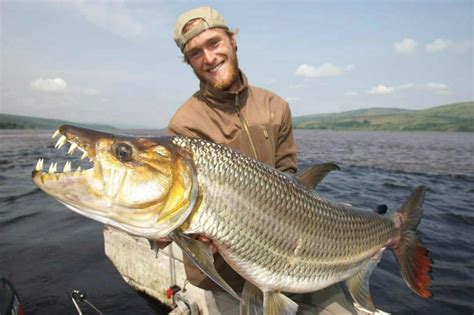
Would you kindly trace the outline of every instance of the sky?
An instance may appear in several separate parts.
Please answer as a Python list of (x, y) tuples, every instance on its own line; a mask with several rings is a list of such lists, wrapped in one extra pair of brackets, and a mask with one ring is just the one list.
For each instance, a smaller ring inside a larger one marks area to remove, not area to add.
[(371, 107), (393, 107), (417, 110), (457, 102), (474, 100), (473, 88), (474, 58), (474, 1), (441, 1), (415, 0), (411, 1), (349, 0), (327, 1), (146, 1), (25, 1), (0, 0), (1, 45), (0, 56), (0, 108), (2, 113), (68, 120), (78, 122), (107, 124), (122, 128), (164, 128), (178, 107), (199, 88), (197, 79), (172, 39), (172, 33), (176, 19), (183, 12), (202, 5), (210, 5), (222, 14), (231, 28), (239, 28), (237, 37), (239, 65), (251, 84), (273, 91), (289, 102), (293, 116), (338, 112)]

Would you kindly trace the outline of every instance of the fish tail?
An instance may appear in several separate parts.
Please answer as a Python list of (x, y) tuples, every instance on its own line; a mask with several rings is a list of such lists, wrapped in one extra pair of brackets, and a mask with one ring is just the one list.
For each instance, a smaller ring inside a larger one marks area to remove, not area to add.
[(429, 251), (425, 248), (416, 232), (416, 229), (422, 218), (422, 207), (423, 199), (426, 188), (422, 186), (417, 187), (397, 214), (400, 219), (400, 240), (391, 247), (400, 266), (402, 276), (408, 287), (423, 298), (430, 298), (432, 294), (429, 289), (432, 281), (431, 276), (432, 261), (429, 256)]

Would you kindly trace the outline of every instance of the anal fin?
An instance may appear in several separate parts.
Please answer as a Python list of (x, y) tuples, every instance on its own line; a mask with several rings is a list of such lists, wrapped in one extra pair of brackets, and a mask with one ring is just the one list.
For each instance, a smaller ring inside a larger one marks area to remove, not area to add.
[(345, 281), (346, 286), (352, 299), (354, 303), (354, 307), (365, 312), (371, 313), (375, 313), (377, 311), (374, 304), (370, 293), (369, 286), (369, 279), (373, 271), (377, 265), (380, 259), (381, 253), (379, 253), (367, 263), (364, 268), (359, 271), (356, 275), (349, 279)]
[(283, 294), (278, 292), (264, 292), (264, 310), (263, 315), (295, 315), (297, 311), (298, 304), (293, 301), (289, 298)]
[(232, 296), (238, 300), (241, 301), (240, 297), (215, 269), (213, 256), (209, 246), (198, 240), (193, 239), (177, 232), (172, 232), (169, 236), (196, 265), (199, 269), (224, 290)]
[(242, 299), (240, 305), (240, 315), (258, 315), (263, 314), (263, 294), (261, 290), (254, 285), (248, 281), (246, 281), (243, 288), (242, 295)]

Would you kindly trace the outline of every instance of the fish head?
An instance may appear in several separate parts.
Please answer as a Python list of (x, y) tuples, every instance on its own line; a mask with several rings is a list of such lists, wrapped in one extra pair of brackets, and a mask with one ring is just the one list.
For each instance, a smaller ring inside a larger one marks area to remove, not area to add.
[(153, 239), (165, 237), (184, 222), (191, 212), (198, 197), (198, 191), (194, 167), (187, 153), (172, 145), (169, 137), (138, 137), (124, 136), (63, 124), (54, 135), (60, 137), (55, 147), (59, 149), (66, 143), (71, 143), (68, 153), (73, 153), (77, 149), (83, 152), (82, 158), (88, 157), (93, 165), (90, 169), (72, 171), (71, 164), (66, 163), (63, 172), (58, 172), (54, 162), (47, 173), (43, 171), (43, 160), (39, 161), (32, 175), (33, 182), (41, 189), (77, 213), (132, 234)]

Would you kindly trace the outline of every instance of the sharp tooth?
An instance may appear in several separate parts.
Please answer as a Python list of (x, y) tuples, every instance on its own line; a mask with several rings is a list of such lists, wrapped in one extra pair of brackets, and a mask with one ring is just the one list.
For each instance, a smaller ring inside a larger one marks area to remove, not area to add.
[(86, 151), (84, 151), (81, 157), (81, 160), (86, 159), (84, 158), (88, 157), (88, 155)]
[(57, 171), (57, 162), (53, 163), (53, 172), (56, 173)]
[(63, 172), (66, 173), (71, 172), (71, 162), (69, 161), (67, 161), (63, 169)]
[(76, 143), (72, 142), (70, 147), (68, 151), (68, 154), (72, 155), (74, 153), (78, 146)]
[(80, 173), (82, 170), (80, 166), (76, 169), (75, 173)]
[(56, 130), (53, 135), (52, 137), (53, 139), (57, 137), (59, 134), (60, 136), (60, 134), (59, 130)]
[(41, 157), (37, 162), (35, 170), (36, 169), (38, 171), (42, 171), (43, 167), (44, 161)]
[(48, 173), (54, 173), (54, 164), (56, 163), (51, 163), (49, 167)]
[(67, 144), (67, 140), (66, 136), (62, 135), (57, 142), (55, 146), (56, 149), (60, 149), (66, 142)]

